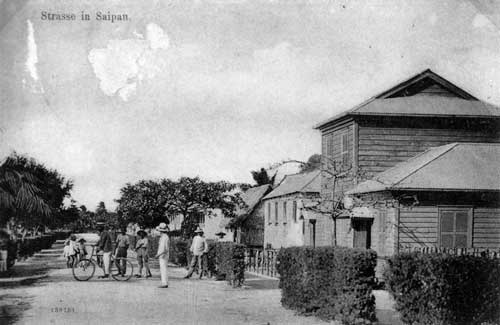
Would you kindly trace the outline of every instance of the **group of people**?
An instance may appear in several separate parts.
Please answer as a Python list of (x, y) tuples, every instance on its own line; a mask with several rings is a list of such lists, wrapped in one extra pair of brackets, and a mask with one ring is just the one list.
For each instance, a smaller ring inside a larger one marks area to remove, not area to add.
[(66, 259), (66, 264), (69, 269), (79, 260), (84, 259), (87, 254), (85, 243), (86, 242), (84, 238), (77, 239), (77, 237), (73, 234), (71, 234), (65, 242), (65, 245), (63, 250), (63, 254)]
[[(122, 229), (120, 233), (113, 242), (111, 234), (106, 230), (104, 222), (97, 225), (99, 235), (99, 239), (96, 245), (98, 256), (102, 256), (102, 260), (104, 273), (100, 278), (109, 278), (112, 253), (117, 258), (122, 258), (119, 265), (119, 269), (125, 276), (127, 252), (130, 247), (130, 241), (129, 237), (126, 233), (126, 229)], [(160, 223), (155, 229), (160, 235), (158, 249), (155, 258), (159, 258), (161, 284), (160, 288), (168, 288), (168, 272), (169, 248), (170, 242), (168, 234), (169, 229), (166, 223)], [(204, 270), (203, 255), (208, 252), (208, 245), (203, 235), (203, 231), (199, 226), (195, 231), (195, 235), (190, 248), (192, 255), (188, 272), (184, 278), (190, 278), (193, 274), (197, 266), (198, 268), (199, 276), (201, 280)], [(152, 276), (149, 266), (149, 257), (150, 243), (146, 231), (140, 229), (137, 233), (138, 238), (135, 245), (135, 250), (137, 254), (137, 261), (139, 265), (139, 269), (135, 277), (139, 278), (143, 276), (143, 268), (147, 279)], [(85, 249), (85, 239), (76, 240), (76, 236), (72, 234), (68, 239), (65, 248), (65, 254), (68, 258), (68, 267), (72, 267), (78, 258), (83, 258), (87, 253)]]

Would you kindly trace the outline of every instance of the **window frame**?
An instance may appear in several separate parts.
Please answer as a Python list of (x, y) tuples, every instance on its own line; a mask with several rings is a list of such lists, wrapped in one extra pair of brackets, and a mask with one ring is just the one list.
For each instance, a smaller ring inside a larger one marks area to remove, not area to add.
[(454, 220), (454, 232), (447, 232), (447, 234), (454, 234), (454, 242), (453, 247), (446, 247), (449, 248), (473, 248), (473, 207), (469, 206), (438, 206), (438, 224), (437, 226), (438, 230), (437, 235), (437, 239), (438, 247), (443, 247), (442, 242), (441, 233), (442, 235), (441, 226), (441, 220), (443, 212), (467, 212), (467, 230), (466, 234), (467, 238), (467, 243), (466, 247), (458, 247), (455, 245), (456, 237), (456, 214)]
[(297, 224), (298, 219), (297, 221), (297, 200), (294, 200), (292, 206), (292, 218), (295, 224), (296, 222)]
[(278, 201), (275, 201), (274, 208), (275, 226), (276, 224), (277, 226), (279, 222), (278, 213)]
[(285, 201), (287, 200), (283, 201), (282, 207), (283, 211), (283, 224), (287, 224), (287, 201)]
[(271, 202), (267, 202), (267, 218), (268, 224), (272, 224), (271, 211)]
[[(343, 167), (348, 167), (349, 163), (349, 140), (348, 138), (349, 132), (350, 131), (346, 130), (340, 133), (340, 158)], [(344, 142), (344, 138), (345, 140), (345, 145)]]

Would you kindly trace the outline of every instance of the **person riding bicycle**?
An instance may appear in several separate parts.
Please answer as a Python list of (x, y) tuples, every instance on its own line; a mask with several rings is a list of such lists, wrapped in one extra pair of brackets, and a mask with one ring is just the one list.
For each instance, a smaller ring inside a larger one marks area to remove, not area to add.
[(99, 240), (97, 243), (97, 252), (102, 251), (103, 253), (104, 275), (98, 278), (108, 278), (110, 273), (111, 256), (113, 249), (113, 245), (110, 233), (105, 229), (105, 223), (97, 223), (97, 227), (99, 234)]

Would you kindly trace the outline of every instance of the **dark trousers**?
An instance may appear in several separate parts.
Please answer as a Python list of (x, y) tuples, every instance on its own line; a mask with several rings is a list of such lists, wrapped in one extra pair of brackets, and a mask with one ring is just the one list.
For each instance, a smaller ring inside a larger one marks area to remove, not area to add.
[[(126, 260), (124, 259), (122, 260), (116, 260), (116, 265), (119, 270), (120, 274), (126, 275)], [(119, 247), (117, 250), (116, 258), (126, 258), (127, 256), (127, 248), (123, 247)]]
[(193, 255), (191, 260), (190, 267), (188, 274), (187, 273), (186, 277), (191, 277), (195, 269), (196, 265), (198, 265), (198, 269), (199, 277), (201, 278), (203, 274), (203, 255)]

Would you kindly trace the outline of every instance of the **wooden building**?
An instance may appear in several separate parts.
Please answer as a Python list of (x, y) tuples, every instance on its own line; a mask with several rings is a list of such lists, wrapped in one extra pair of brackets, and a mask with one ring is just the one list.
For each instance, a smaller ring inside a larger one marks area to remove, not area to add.
[(244, 209), (237, 211), (237, 217), (227, 226), (235, 230), (235, 241), (239, 243), (244, 244), (249, 247), (256, 248), (263, 248), (264, 244), (264, 205), (262, 201), (263, 197), (272, 190), (271, 184), (267, 184), (250, 188), (241, 194), (241, 198), (246, 205)]
[(265, 222), (264, 237), (265, 248), (277, 248), (293, 246), (315, 245), (317, 240), (318, 226), (316, 222), (317, 219), (315, 215), (307, 211), (304, 207), (310, 204), (318, 203), (320, 199), (320, 185), (321, 179), (319, 170), (309, 172), (290, 175), (286, 175), (278, 186), (263, 198)]
[[(342, 182), (333, 189), (331, 178), (322, 177), (322, 197), (342, 197), (347, 193), (355, 197), (356, 207), (348, 217), (338, 219), (336, 238), (339, 245), (374, 248), (381, 256), (391, 255), (403, 246), (437, 246), (483, 248), (500, 248), (500, 224), (499, 195), (500, 191), (499, 148), (496, 143), (500, 143), (500, 109), (482, 101), (431, 71), (426, 70), (365, 102), (316, 126), (322, 132), (322, 155), (338, 162), (359, 177)], [(326, 237), (333, 238), (333, 226), (325, 227)], [(322, 216), (325, 223), (330, 222), (327, 216)]]

